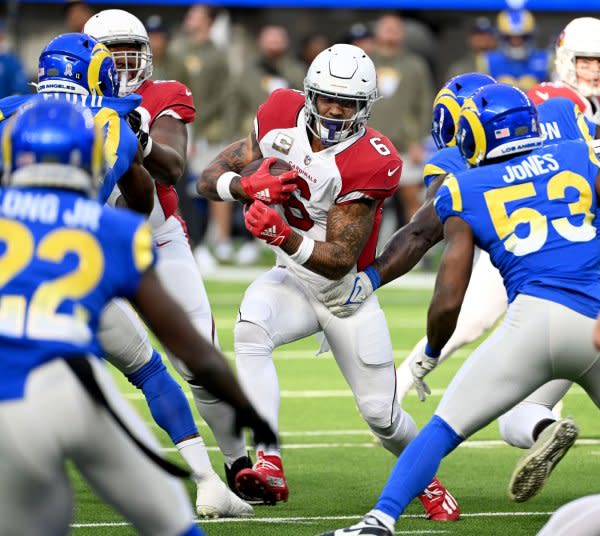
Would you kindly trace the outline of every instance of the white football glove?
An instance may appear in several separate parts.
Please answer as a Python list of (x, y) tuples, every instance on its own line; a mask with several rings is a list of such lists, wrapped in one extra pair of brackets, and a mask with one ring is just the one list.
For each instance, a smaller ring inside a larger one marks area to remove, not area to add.
[(353, 315), (356, 311), (374, 291), (372, 283), (369, 277), (365, 272), (362, 271), (355, 274), (349, 274), (327, 286), (319, 290), (317, 297), (334, 315), (343, 318)]
[(430, 395), (431, 391), (429, 387), (425, 382), (423, 378), (436, 367), (439, 361), (439, 357), (431, 357), (426, 354), (424, 348), (423, 351), (410, 362), (409, 367), (412, 374), (419, 401), (425, 401), (426, 395)]

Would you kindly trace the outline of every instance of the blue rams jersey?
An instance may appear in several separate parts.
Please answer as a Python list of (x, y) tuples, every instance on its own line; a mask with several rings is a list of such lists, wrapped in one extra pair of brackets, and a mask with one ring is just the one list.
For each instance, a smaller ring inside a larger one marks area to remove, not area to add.
[[(116, 183), (130, 167), (136, 155), (138, 144), (137, 138), (129, 126), (125, 118), (129, 112), (135, 109), (141, 102), (141, 96), (133, 95), (122, 98), (101, 97), (69, 94), (65, 93), (43, 93), (35, 95), (16, 96), (0, 99), (0, 121), (9, 117), (30, 99), (39, 98), (43, 99), (62, 98), (78, 103), (91, 109), (97, 122), (103, 129), (105, 137), (105, 153), (107, 169), (103, 182), (98, 193), (98, 199), (103, 203), (107, 200)], [(0, 123), (0, 130), (4, 122)]]
[[(545, 143), (553, 143), (559, 140), (583, 140), (588, 141), (594, 138), (596, 126), (584, 116), (573, 102), (565, 98), (552, 98), (537, 107), (541, 131), (544, 135)], [(458, 148), (454, 146), (441, 149), (433, 155), (425, 165), (423, 171), (423, 180), (426, 188), (440, 175), (459, 172), (468, 168), (468, 164), (464, 160)]]
[(0, 191), (0, 400), (22, 397), (27, 374), (34, 368), (58, 356), (65, 357), (87, 354), (100, 354), (101, 350), (96, 335), (100, 313), (109, 300), (117, 296), (129, 297), (137, 290), (142, 274), (155, 262), (150, 228), (142, 216), (129, 211), (108, 207), (75, 192), (40, 188), (7, 188)]
[(525, 91), (541, 82), (547, 81), (550, 77), (551, 64), (550, 61), (550, 54), (544, 50), (538, 49), (533, 51), (525, 60), (516, 60), (509, 57), (501, 50), (496, 50), (490, 51), (480, 56), (482, 64), (478, 70), (486, 73), (490, 75), (500, 83), (504, 83), (515, 86)]
[(505, 162), (474, 168), (448, 176), (436, 194), (435, 207), (441, 222), (452, 216), (460, 217), (472, 228), (477, 246), (489, 252), (492, 262), (501, 272), (510, 302), (521, 293), (560, 303), (584, 315), (595, 318), (600, 311), (600, 237), (598, 233), (600, 222), (596, 212), (598, 203), (595, 181), (600, 169), (600, 163), (586, 142), (579, 141), (565, 141), (543, 147)]

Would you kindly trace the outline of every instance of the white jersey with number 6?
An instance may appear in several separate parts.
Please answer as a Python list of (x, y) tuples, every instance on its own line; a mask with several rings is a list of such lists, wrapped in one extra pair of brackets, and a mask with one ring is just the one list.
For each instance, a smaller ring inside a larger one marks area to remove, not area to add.
[[(397, 190), (402, 168), (402, 161), (396, 149), (387, 137), (375, 130), (367, 127), (355, 136), (318, 152), (313, 152), (307, 133), (304, 109), (305, 99), (302, 93), (292, 90), (283, 89), (273, 92), (267, 101), (259, 107), (255, 122), (255, 133), (264, 157), (274, 156), (286, 161), (298, 172), (298, 188), (287, 203), (277, 207), (291, 227), (298, 232), (315, 240), (325, 240), (328, 213), (331, 206), (351, 202), (362, 198), (378, 201), (378, 207), (370, 236), (358, 259), (357, 268), (362, 270), (373, 261), (381, 219), (381, 204)], [(278, 251), (278, 264), (287, 265), (308, 284), (323, 285), (324, 278), (298, 265), (288, 257)]]

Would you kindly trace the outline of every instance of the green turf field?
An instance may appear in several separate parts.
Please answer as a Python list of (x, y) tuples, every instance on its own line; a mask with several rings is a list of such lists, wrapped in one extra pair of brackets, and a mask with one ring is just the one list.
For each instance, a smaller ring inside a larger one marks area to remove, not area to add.
[[(282, 392), (281, 423), (284, 463), (290, 491), (290, 501), (273, 507), (255, 507), (256, 517), (250, 520), (217, 520), (200, 523), (206, 534), (216, 536), (269, 536), (274, 535), (313, 536), (327, 529), (349, 525), (372, 507), (394, 463), (392, 456), (375, 443), (358, 414), (350, 394), (330, 354), (314, 357), (318, 345), (313, 337), (277, 350), (275, 354)], [(506, 485), (514, 464), (522, 452), (501, 443), (495, 423), (472, 438), (443, 462), (438, 475), (459, 501), (463, 515), (462, 521), (450, 524), (424, 521), (420, 504), (414, 502), (396, 527), (396, 534), (434, 534), (472, 536), (506, 535), (519, 536), (535, 534), (553, 510), (563, 503), (582, 495), (598, 492), (597, 474), (600, 454), (599, 414), (580, 388), (574, 387), (566, 398), (563, 414), (573, 414), (581, 429), (579, 441), (558, 467), (540, 495), (523, 504), (512, 503), (506, 496)], [(384, 289), (378, 292), (391, 329), (397, 362), (403, 359), (411, 347), (424, 333), (426, 308), (431, 294), (426, 290)], [(76, 500), (73, 533), (77, 535), (130, 535), (136, 532), (94, 495), (75, 473)], [(236, 312), (246, 283), (218, 283), (209, 281), (207, 285), (223, 349), (232, 357), (232, 329)], [(433, 412), (445, 385), (467, 356), (469, 351), (463, 350), (430, 375), (429, 384), (435, 395), (422, 404), (412, 392), (403, 405), (422, 426)], [(158, 436), (166, 450), (171, 448), (168, 437), (151, 422), (144, 400), (116, 373), (118, 383)], [(210, 448), (214, 465), (222, 475), (222, 461), (206, 424), (200, 423), (201, 430)], [(166, 452), (171, 459), (183, 462), (172, 448)], [(194, 485), (187, 483), (193, 501)]]

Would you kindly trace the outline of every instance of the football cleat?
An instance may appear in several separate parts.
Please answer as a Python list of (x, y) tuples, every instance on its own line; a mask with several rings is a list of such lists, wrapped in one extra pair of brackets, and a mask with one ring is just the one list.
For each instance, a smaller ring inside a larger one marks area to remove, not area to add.
[(257, 453), (257, 461), (252, 468), (243, 469), (236, 474), (235, 481), (236, 488), (241, 497), (245, 497), (251, 500), (259, 500), (265, 504), (273, 505), (277, 502), (282, 501), (287, 501), (289, 493), (280, 456), (266, 455), (260, 449)]
[(418, 498), (426, 511), (427, 519), (435, 521), (455, 521), (459, 519), (460, 515), (460, 510), (456, 500), (440, 482), (437, 478), (434, 478), (424, 491)]
[(196, 509), (197, 513), (200, 518), (240, 517), (249, 517), (254, 515), (253, 508), (229, 489), (217, 474), (214, 472), (208, 476), (196, 479), (197, 488)]
[(319, 536), (392, 536), (393, 533), (381, 522), (373, 516), (367, 515), (358, 523), (349, 527), (335, 530), (323, 533)]
[(226, 463), (224, 466), (227, 483), (229, 487), (236, 495), (240, 496), (243, 500), (252, 505), (257, 504), (263, 504), (262, 497), (250, 497), (242, 496), (236, 486), (235, 482), (237, 474), (243, 469), (252, 469), (253, 466), (251, 458), (249, 456), (243, 456), (235, 460), (230, 467)]
[(519, 502), (525, 502), (539, 492), (549, 477), (551, 472), (564, 456), (575, 442), (578, 435), (579, 430), (572, 418), (564, 418), (556, 421), (543, 430), (539, 435), (537, 440), (524, 456), (518, 461), (509, 483), (508, 494), (512, 501)]

